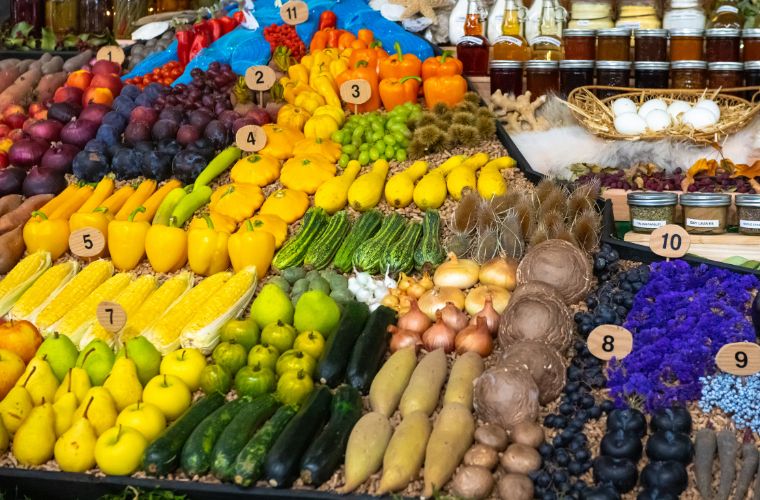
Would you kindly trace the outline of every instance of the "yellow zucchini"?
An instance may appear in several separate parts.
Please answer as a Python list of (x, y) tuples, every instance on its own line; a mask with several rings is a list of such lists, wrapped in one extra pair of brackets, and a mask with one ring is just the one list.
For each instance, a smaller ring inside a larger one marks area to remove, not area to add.
[(423, 412), (418, 411), (407, 415), (397, 427), (389, 443), (383, 458), (383, 471), (377, 495), (383, 495), (389, 492), (402, 490), (412, 481), (417, 478), (425, 456), (425, 451), (431, 431), (431, 426), (427, 415)]
[(405, 390), (416, 365), (416, 354), (414, 346), (399, 350), (390, 357), (381, 368), (373, 380), (369, 392), (370, 403), (372, 410), (388, 417), (394, 413)]
[(350, 493), (381, 468), (384, 455), (392, 434), (392, 427), (387, 417), (377, 412), (372, 412), (363, 416), (356, 424), (350, 434), (345, 455), (345, 485), (338, 492), (342, 494)]
[(475, 380), (484, 370), (484, 365), (483, 358), (478, 354), (474, 352), (467, 352), (457, 358), (452, 367), (449, 377), (444, 395), (443, 404), (452, 403), (460, 403), (471, 410), (473, 407), (473, 385)]
[(424, 485), (423, 496), (428, 497), (441, 490), (451, 477), (462, 460), (465, 454), (472, 443), (475, 429), (475, 421), (470, 409), (459, 403), (449, 403), (444, 405), (436, 420), (426, 448), (424, 467)]
[(423, 411), (427, 416), (431, 415), (437, 406), (441, 390), (447, 374), (447, 360), (443, 347), (427, 354), (419, 363), (415, 369), (404, 392), (399, 405), (402, 417), (417, 411)]

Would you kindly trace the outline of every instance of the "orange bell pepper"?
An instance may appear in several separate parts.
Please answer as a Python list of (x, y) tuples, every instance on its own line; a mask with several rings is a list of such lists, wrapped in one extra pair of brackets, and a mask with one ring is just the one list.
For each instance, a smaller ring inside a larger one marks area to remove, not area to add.
[(408, 53), (404, 54), (401, 50), (400, 44), (397, 42), (393, 45), (397, 52), (381, 62), (379, 66), (380, 79), (391, 78), (402, 78), (405, 76), (420, 76), (422, 63), (416, 55)]
[(423, 82), (423, 91), (427, 107), (432, 108), (439, 102), (445, 103), (449, 106), (453, 106), (463, 101), (467, 88), (467, 81), (460, 75), (452, 75), (450, 76), (438, 76), (430, 77)]
[(369, 82), (371, 90), (371, 95), (369, 100), (362, 104), (358, 105), (357, 112), (368, 112), (377, 110), (380, 106), (380, 97), (378, 89), (378, 78), (374, 68), (369, 67), (367, 61), (362, 60), (357, 62), (353, 68), (345, 71), (336, 77), (336, 83), (339, 87), (348, 80), (359, 79), (363, 79)]
[(310, 52), (313, 53), (320, 50), (324, 49), (327, 45), (328, 39), (328, 34), (326, 30), (319, 30), (314, 34), (310, 43)]
[(335, 29), (329, 28), (325, 30), (327, 33), (327, 48), (337, 48), (339, 45), (339, 40), (342, 34), (346, 32), (345, 30)]
[(364, 28), (358, 30), (357, 37), (358, 39), (363, 41), (368, 47), (373, 43), (374, 39), (374, 34), (372, 30)]
[(349, 58), (349, 67), (355, 67), (357, 62), (362, 61), (367, 61), (370, 68), (374, 67), (378, 72), (380, 62), (388, 58), (389, 54), (382, 48), (382, 43), (378, 41), (373, 41), (368, 47), (363, 49), (353, 50)]
[(340, 50), (350, 47), (352, 42), (356, 39), (355, 35), (347, 31), (345, 31), (339, 36), (337, 48), (342, 49)]
[(454, 56), (452, 51), (444, 50), (441, 56), (427, 58), (423, 63), (421, 69), (421, 74), (423, 81), (435, 76), (446, 76), (461, 75), (463, 70), (463, 65), (461, 61)]
[(409, 102), (416, 102), (417, 100), (421, 78), (416, 76), (407, 76), (400, 79), (390, 78), (381, 80), (379, 84), (379, 92), (384, 107), (386, 111), (390, 111), (397, 106)]

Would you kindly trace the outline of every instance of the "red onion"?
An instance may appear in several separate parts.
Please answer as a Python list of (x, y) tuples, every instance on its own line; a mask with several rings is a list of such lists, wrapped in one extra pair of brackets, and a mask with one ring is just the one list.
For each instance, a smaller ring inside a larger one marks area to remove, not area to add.
[(41, 141), (38, 139), (22, 139), (14, 143), (8, 152), (9, 160), (12, 165), (27, 168), (38, 164), (40, 160), (49, 147), (49, 143)]
[(22, 184), (27, 172), (22, 168), (10, 166), (4, 169), (0, 170), (0, 196), (4, 196), (8, 194), (20, 194), (22, 189)]
[(457, 308), (455, 304), (451, 302), (447, 302), (444, 308), (439, 311), (444, 323), (456, 333), (467, 327), (468, 321), (466, 313)]
[(410, 330), (421, 334), (422, 333), (429, 328), (432, 322), (419, 308), (416, 299), (411, 300), (410, 310), (405, 314), (399, 318), (397, 324), (400, 329)]
[(457, 353), (461, 354), (467, 352), (475, 352), (482, 357), (487, 357), (493, 350), (493, 340), (488, 330), (485, 318), (479, 317), (476, 324), (468, 326), (457, 334), (455, 341)]
[(61, 131), (61, 138), (62, 142), (83, 148), (87, 142), (95, 137), (99, 126), (97, 123), (84, 119), (79, 119), (66, 124)]
[(32, 138), (36, 138), (50, 142), (59, 140), (61, 131), (63, 126), (58, 120), (45, 119), (37, 122), (29, 126), (27, 132)]
[(442, 316), (442, 311), (438, 311), (436, 314), (437, 321), (423, 333), (422, 339), (425, 349), (431, 352), (439, 348), (443, 348), (446, 353), (454, 352), (456, 332), (443, 321)]
[(400, 349), (411, 346), (415, 346), (415, 351), (419, 351), (422, 342), (418, 333), (412, 331), (400, 329), (393, 325), (390, 325), (387, 330), (393, 334), (390, 341), (390, 349), (392, 353)]
[(23, 182), (22, 192), (25, 197), (30, 197), (39, 194), (58, 194), (68, 185), (63, 174), (51, 169), (36, 167), (32, 167)]
[(489, 295), (486, 299), (483, 309), (470, 319), (469, 325), (477, 325), (477, 318), (481, 317), (485, 319), (489, 333), (494, 336), (498, 330), (499, 326), (500, 316), (498, 312), (494, 309), (491, 296)]
[(72, 164), (74, 158), (80, 149), (73, 145), (60, 143), (52, 146), (47, 150), (40, 161), (40, 166), (44, 168), (51, 169), (63, 173), (70, 173)]
[(51, 104), (48, 112), (48, 118), (58, 121), (64, 124), (67, 123), (76, 118), (81, 111), (81, 106), (63, 102), (58, 103)]

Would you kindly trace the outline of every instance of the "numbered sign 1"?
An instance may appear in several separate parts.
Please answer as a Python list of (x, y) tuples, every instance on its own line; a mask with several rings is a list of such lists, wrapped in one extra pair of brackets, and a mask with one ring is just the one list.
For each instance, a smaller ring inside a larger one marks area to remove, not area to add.
[(126, 323), (127, 319), (126, 311), (116, 302), (103, 301), (98, 304), (96, 311), (96, 317), (100, 325), (106, 330), (112, 333), (116, 333), (122, 329)]
[(668, 224), (654, 230), (650, 235), (649, 244), (651, 251), (657, 255), (668, 258), (679, 258), (684, 256), (688, 251), (690, 244), (690, 237), (686, 230), (680, 226), (673, 224)]
[(121, 66), (125, 59), (125, 55), (124, 51), (120, 46), (116, 45), (108, 45), (110, 46), (105, 46), (99, 49), (96, 55), (96, 60), (107, 60), (115, 63)]
[(751, 375), (760, 371), (760, 345), (750, 342), (737, 342), (724, 345), (718, 352), (716, 356), (716, 364), (719, 369), (723, 371), (734, 375), (743, 376)]
[(236, 134), (236, 145), (244, 151), (251, 152), (255, 152), (263, 149), (266, 144), (267, 140), (266, 134), (262, 127), (255, 125), (248, 125), (240, 128)]
[(280, 14), (284, 23), (291, 25), (296, 25), (301, 24), (307, 21), (309, 17), (309, 10), (308, 6), (305, 2), (298, 0), (293, 0), (283, 4), (280, 8)]
[(261, 92), (269, 90), (274, 85), (276, 78), (274, 70), (268, 66), (263, 65), (249, 67), (246, 71), (245, 76), (245, 81), (248, 87), (252, 90)]
[(361, 79), (355, 79), (344, 82), (340, 87), (340, 95), (342, 100), (347, 103), (357, 106), (366, 102), (370, 99), (372, 92), (371, 86), (368, 81)]
[(77, 256), (83, 258), (89, 258), (99, 256), (105, 248), (106, 241), (102, 232), (94, 227), (85, 227), (71, 233), (69, 237), (69, 247), (72, 253)]
[(589, 334), (587, 342), (590, 353), (599, 359), (607, 361), (614, 357), (619, 360), (625, 357), (632, 351), (633, 343), (633, 338), (631, 332), (621, 326), (613, 325), (600, 325)]

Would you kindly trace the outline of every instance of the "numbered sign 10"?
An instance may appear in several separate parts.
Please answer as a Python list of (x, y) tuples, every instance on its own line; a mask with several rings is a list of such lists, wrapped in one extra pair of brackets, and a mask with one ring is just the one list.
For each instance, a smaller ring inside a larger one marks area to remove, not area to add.
[(280, 9), (280, 14), (284, 23), (291, 25), (296, 25), (301, 24), (307, 21), (309, 17), (309, 10), (308, 6), (305, 2), (298, 0), (292, 0), (282, 5)]
[(69, 237), (69, 247), (72, 253), (77, 256), (83, 258), (90, 258), (98, 256), (104, 251), (106, 241), (104, 235), (99, 229), (92, 227), (85, 227), (71, 233)]
[(260, 65), (256, 66), (252, 66), (247, 69), (245, 75), (245, 81), (248, 87), (252, 90), (261, 92), (269, 90), (274, 85), (276, 78), (274, 70), (268, 66), (264, 65)]
[(255, 125), (248, 125), (240, 128), (236, 134), (236, 145), (244, 151), (251, 152), (259, 151), (265, 147), (267, 140), (266, 134), (262, 127)]
[(633, 338), (631, 332), (621, 326), (613, 325), (600, 325), (590, 333), (587, 340), (588, 348), (592, 355), (602, 360), (608, 361), (614, 357), (619, 360), (631, 353), (633, 345)]
[(118, 303), (106, 301), (99, 303), (96, 310), (96, 317), (100, 325), (108, 332), (115, 333), (121, 330), (127, 322), (127, 315), (125, 311)]
[(669, 224), (655, 229), (650, 235), (649, 245), (652, 252), (660, 256), (668, 258), (679, 258), (684, 256), (688, 251), (690, 244), (690, 237), (686, 230), (680, 226), (673, 224)]
[(740, 376), (746, 376), (754, 374), (760, 371), (760, 345), (750, 342), (739, 342), (724, 345), (718, 352), (716, 356), (716, 364), (719, 369), (727, 373)]
[(113, 62), (121, 66), (125, 59), (125, 55), (124, 51), (120, 46), (116, 45), (108, 45), (110, 46), (105, 46), (99, 49), (96, 55), (96, 60), (105, 60)]

